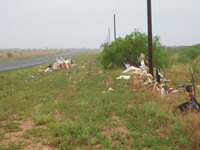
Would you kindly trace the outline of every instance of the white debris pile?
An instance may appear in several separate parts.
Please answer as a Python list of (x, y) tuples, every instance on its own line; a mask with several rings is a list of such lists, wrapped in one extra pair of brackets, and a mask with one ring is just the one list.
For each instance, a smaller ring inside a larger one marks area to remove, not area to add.
[(68, 69), (76, 66), (76, 64), (75, 64), (73, 59), (69, 59), (65, 61), (62, 57), (57, 57), (56, 59), (56, 63), (55, 61), (52, 65), (51, 63), (49, 66), (48, 65), (45, 71), (46, 72), (56, 71), (64, 69)]

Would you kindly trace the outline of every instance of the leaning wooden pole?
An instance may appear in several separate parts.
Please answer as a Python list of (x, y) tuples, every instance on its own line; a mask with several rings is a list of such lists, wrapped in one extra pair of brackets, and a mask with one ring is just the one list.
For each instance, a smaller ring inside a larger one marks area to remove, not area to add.
[(153, 68), (153, 52), (152, 37), (152, 26), (151, 11), (151, 0), (147, 0), (147, 9), (148, 23), (148, 43), (149, 57), (149, 73), (151, 73), (154, 79)]

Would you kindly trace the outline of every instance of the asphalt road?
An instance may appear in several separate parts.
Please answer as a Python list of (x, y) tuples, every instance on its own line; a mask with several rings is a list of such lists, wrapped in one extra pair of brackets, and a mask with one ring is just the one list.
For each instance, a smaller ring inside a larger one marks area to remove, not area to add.
[(3, 62), (0, 63), (0, 72), (3, 72), (17, 69), (22, 68), (38, 65), (43, 64), (49, 62), (56, 61), (56, 57), (61, 57), (65, 59), (65, 58), (74, 56), (88, 51), (90, 51), (93, 49), (87, 49), (83, 50), (67, 53), (52, 56), (37, 58), (33, 59), (21, 60), (17, 61)]

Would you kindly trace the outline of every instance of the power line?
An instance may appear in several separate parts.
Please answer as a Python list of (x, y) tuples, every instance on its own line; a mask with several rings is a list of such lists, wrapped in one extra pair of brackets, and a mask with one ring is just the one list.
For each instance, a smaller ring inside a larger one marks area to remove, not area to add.
[(115, 13), (116, 15), (118, 13), (122, 4), (122, 1), (124, 0), (120, 0), (118, 4), (118, 6)]

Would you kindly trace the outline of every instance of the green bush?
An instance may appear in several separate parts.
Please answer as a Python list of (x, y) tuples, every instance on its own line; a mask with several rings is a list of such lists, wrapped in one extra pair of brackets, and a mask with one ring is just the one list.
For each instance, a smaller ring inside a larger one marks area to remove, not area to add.
[[(141, 53), (145, 54), (147, 61), (148, 59), (148, 36), (144, 33), (142, 33), (135, 29), (130, 35), (126, 35), (126, 37), (124, 38), (120, 38), (122, 37), (117, 38), (115, 42), (113, 42), (109, 45), (108, 43), (103, 44), (100, 46), (104, 49), (103, 50), (101, 54), (98, 58), (100, 62), (104, 69), (111, 69), (117, 67), (124, 66), (124, 62), (125, 58), (127, 58), (136, 63), (137, 61), (137, 57), (139, 57)], [(159, 43), (160, 38), (158, 36), (154, 36), (156, 37), (153, 37), (153, 51), (154, 67), (158, 68), (162, 68), (165, 64), (166, 68), (169, 64), (169, 54), (164, 49), (160, 42)]]
[(197, 49), (190, 47), (192, 48), (188, 48), (183, 50), (178, 54), (180, 55), (184, 55), (188, 57), (189, 59), (193, 60), (200, 55), (200, 53), (199, 49)]
[(7, 55), (8, 57), (12, 57), (13, 54), (10, 52), (8, 52)]
[(199, 49), (197, 49), (193, 46), (185, 48), (183, 48), (178, 54), (177, 61), (178, 63), (182, 63), (185, 64), (190, 63), (199, 57), (200, 53)]
[(177, 58), (177, 62), (180, 63), (186, 64), (190, 61), (189, 57), (183, 54), (179, 54)]

